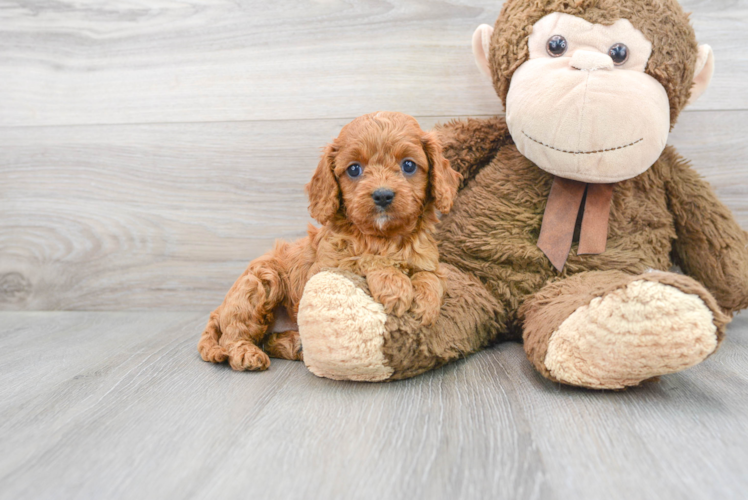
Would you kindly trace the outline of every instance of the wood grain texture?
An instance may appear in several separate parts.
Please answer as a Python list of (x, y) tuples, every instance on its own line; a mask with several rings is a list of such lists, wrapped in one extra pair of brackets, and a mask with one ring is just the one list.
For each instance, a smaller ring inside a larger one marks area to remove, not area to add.
[[(171, 0), (100, 2), (3, 0), (0, 11), (0, 126), (18, 126), (307, 119), (351, 117), (380, 109), (391, 109), (422, 116), (491, 115), (500, 109), (491, 85), (476, 69), (470, 49), (471, 32), (481, 23), (494, 24), (503, 2), (496, 0), (384, 0), (267, 1), (257, 0)], [(748, 0), (683, 0), (684, 9), (694, 12), (693, 20), (700, 42), (713, 45), (718, 68), (711, 89), (693, 108), (702, 110), (748, 109), (748, 96), (743, 90), (748, 77), (748, 59), (743, 56), (748, 40)]]
[[(298, 239), (309, 220), (303, 190), (322, 148), (351, 117), (379, 109), (400, 110), (418, 116), (425, 128), (453, 116), (489, 116), (499, 111), (496, 94), (471, 61), (470, 37), (476, 25), (495, 22), (500, 0), (361, 0), (279, 1), (169, 0), (103, 2), (62, 0), (0, 0), (0, 310), (154, 310), (150, 312), (0, 312), (0, 499), (287, 498), (626, 499), (743, 498), (748, 482), (742, 467), (748, 457), (747, 400), (748, 319), (737, 318), (721, 351), (696, 368), (623, 393), (590, 392), (555, 386), (534, 372), (517, 344), (504, 344), (413, 380), (379, 385), (343, 383), (315, 378), (302, 364), (274, 360), (269, 373), (238, 373), (199, 361), (195, 343), (208, 315), (249, 261), (269, 248), (274, 238)], [(748, 0), (684, 0), (701, 42), (713, 45), (718, 68), (710, 91), (680, 121), (670, 140), (710, 181), (748, 229), (748, 96), (743, 90), (748, 77)]]
[(415, 379), (387, 384), (345, 383), (316, 378), (300, 363), (275, 360), (267, 373), (239, 373), (200, 361), (194, 345), (207, 315), (196, 313), (5, 313), (0, 316), (0, 499), (80, 498), (85, 499), (215, 498), (500, 499), (743, 499), (748, 481), (743, 469), (748, 457), (748, 399), (748, 319), (740, 316), (729, 328), (727, 340), (719, 352), (697, 367), (626, 392), (594, 392), (558, 386), (535, 374), (518, 344), (506, 343)]
[[(269, 122), (16, 128), (0, 130), (0, 289), (0, 309), (53, 310), (201, 309), (217, 306), (248, 262), (268, 250), (276, 237), (292, 240), (304, 235), (309, 219), (303, 186), (311, 177), (322, 147), (335, 136), (347, 120), (306, 120)], [(670, 141), (712, 182), (721, 198), (734, 210), (742, 226), (748, 228), (748, 144), (748, 112), (693, 112), (684, 114)], [(447, 118), (421, 118), (422, 127), (428, 128)]]

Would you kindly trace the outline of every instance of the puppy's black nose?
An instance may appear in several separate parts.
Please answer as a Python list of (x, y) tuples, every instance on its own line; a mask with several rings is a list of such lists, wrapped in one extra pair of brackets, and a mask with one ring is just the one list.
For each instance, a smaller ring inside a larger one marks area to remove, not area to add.
[(392, 202), (394, 198), (395, 194), (392, 190), (385, 188), (380, 188), (372, 193), (372, 197), (376, 205), (381, 208), (385, 208), (389, 206)]

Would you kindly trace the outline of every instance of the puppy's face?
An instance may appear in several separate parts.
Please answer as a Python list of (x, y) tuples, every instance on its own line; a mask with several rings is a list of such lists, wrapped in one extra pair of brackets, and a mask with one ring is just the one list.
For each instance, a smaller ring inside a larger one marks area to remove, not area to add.
[(359, 117), (344, 127), (338, 137), (327, 147), (313, 178), (307, 187), (312, 215), (323, 224), (331, 220), (335, 213), (341, 213), (363, 233), (381, 236), (394, 236), (413, 232), (421, 215), (436, 208), (445, 213), (449, 210), (456, 192), (460, 176), (449, 167), (449, 162), (441, 155), (441, 148), (434, 135), (423, 131), (413, 117), (400, 113), (380, 112)]
[(414, 120), (390, 120), (383, 121), (367, 120), (352, 123), (341, 132), (339, 148), (335, 161), (334, 173), (338, 180), (347, 216), (363, 233), (391, 235), (412, 232), (427, 200), (429, 162), (421, 142), (422, 131)]

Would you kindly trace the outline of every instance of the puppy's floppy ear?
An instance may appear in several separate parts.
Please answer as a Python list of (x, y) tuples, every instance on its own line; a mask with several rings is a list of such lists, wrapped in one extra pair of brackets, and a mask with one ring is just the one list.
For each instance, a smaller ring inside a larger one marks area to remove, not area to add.
[(423, 148), (429, 160), (429, 172), (430, 194), (434, 201), (435, 207), (442, 213), (447, 214), (451, 208), (459, 186), (462, 176), (451, 168), (449, 161), (443, 156), (442, 147), (437, 137), (433, 132), (428, 132), (422, 138)]
[(311, 216), (323, 225), (331, 221), (334, 216), (340, 208), (340, 189), (336, 178), (334, 174), (334, 158), (337, 149), (333, 143), (326, 146), (311, 181), (306, 185), (306, 189), (310, 202), (309, 209)]

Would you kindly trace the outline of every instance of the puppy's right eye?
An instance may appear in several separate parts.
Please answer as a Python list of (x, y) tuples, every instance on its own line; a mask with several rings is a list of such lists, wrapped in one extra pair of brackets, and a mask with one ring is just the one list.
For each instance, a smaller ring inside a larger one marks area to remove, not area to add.
[(347, 175), (351, 178), (355, 178), (359, 177), (362, 173), (363, 170), (360, 164), (352, 164), (346, 169)]

